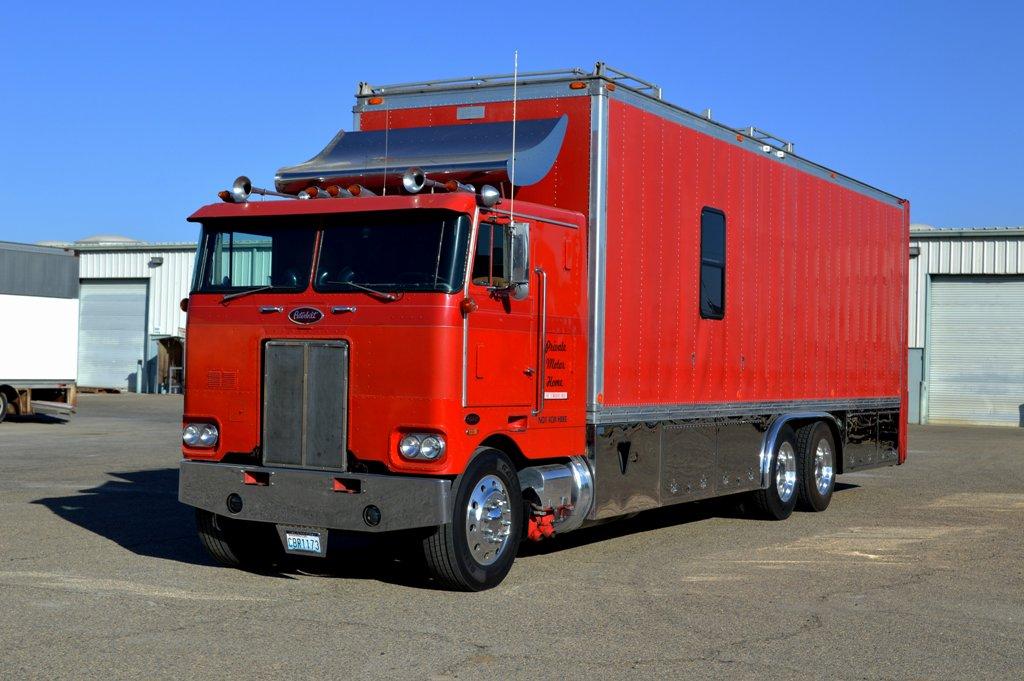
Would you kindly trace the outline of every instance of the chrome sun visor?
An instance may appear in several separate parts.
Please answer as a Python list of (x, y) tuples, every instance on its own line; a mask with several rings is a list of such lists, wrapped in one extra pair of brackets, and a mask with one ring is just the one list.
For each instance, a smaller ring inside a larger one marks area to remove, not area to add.
[[(294, 194), (313, 184), (324, 186), (332, 184), (346, 185), (356, 183), (370, 187), (391, 186), (400, 187), (403, 172), (410, 167), (420, 167), (432, 178), (443, 181), (452, 179), (467, 183), (506, 183), (511, 175), (513, 123), (502, 122), (394, 129), (387, 131), (339, 132), (321, 153), (304, 163), (279, 169), (274, 180), (278, 191)], [(516, 121), (515, 185), (522, 186), (535, 184), (548, 174), (561, 150), (569, 117), (565, 115), (558, 118)]]

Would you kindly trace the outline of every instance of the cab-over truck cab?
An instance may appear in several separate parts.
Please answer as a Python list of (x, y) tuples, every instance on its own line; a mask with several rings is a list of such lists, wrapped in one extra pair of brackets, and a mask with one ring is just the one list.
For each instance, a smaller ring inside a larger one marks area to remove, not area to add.
[[(480, 588), (498, 582), (508, 570), (524, 528), (523, 500), (517, 475), (536, 459), (568, 461), (585, 453), (585, 365), (584, 221), (580, 214), (517, 201), (514, 222), (504, 201), (487, 208), (470, 192), (334, 200), (225, 203), (205, 207), (189, 218), (203, 225), (193, 289), (188, 302), (187, 375), (181, 496), (198, 510), (199, 533), (215, 555), (228, 563), (256, 563), (274, 558), (279, 538), (286, 550), (324, 555), (330, 529), (369, 532), (422, 529), (427, 559), (437, 577), (462, 588)], [(572, 499), (558, 500), (564, 517)]]

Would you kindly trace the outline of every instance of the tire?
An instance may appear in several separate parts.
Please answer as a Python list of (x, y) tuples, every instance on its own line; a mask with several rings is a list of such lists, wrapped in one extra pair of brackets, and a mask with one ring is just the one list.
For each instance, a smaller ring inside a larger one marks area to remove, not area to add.
[(829, 506), (834, 491), (837, 459), (834, 437), (830, 428), (824, 422), (818, 421), (802, 427), (796, 433), (797, 450), (798, 490), (798, 498), (797, 507), (804, 511), (822, 512)]
[(753, 493), (753, 504), (758, 516), (772, 520), (784, 520), (791, 515), (797, 503), (799, 475), (797, 464), (797, 446), (793, 431), (788, 427), (783, 427), (776, 438), (771, 455), (768, 487)]
[[(465, 591), (479, 591), (494, 587), (506, 577), (516, 556), (523, 531), (522, 496), (517, 473), (508, 457), (502, 451), (483, 447), (477, 452), (464, 473), (457, 478), (453, 486), (451, 501), (451, 522), (440, 526), (422, 541), (426, 566), (438, 584), (449, 589)], [(485, 512), (490, 514), (489, 519), (482, 517)]]
[(0, 389), (0, 424), (4, 421), (7, 415), (8, 403), (8, 399), (6, 394)]
[(198, 536), (205, 549), (214, 560), (222, 566), (260, 572), (269, 570), (282, 557), (283, 553), (275, 526), (271, 524), (240, 520), (219, 515), (200, 509), (196, 509), (196, 520)]

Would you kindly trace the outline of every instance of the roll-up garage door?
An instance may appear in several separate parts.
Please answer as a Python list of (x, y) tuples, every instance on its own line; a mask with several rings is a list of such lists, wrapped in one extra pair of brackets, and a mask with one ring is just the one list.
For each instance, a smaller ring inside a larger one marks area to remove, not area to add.
[(143, 282), (86, 280), (81, 283), (80, 296), (78, 386), (83, 387), (138, 391), (142, 389), (140, 369), (144, 358), (146, 336), (147, 284)]
[(931, 286), (929, 335), (927, 340), (928, 388), (928, 421), (1021, 426), (1024, 404), (1024, 278), (1007, 276), (947, 276), (933, 278)]

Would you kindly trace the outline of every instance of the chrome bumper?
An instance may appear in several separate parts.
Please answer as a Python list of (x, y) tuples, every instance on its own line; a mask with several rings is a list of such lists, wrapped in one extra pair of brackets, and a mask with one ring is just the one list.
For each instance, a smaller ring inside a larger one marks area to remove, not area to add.
[[(436, 478), (347, 473), (189, 461), (182, 461), (179, 482), (179, 499), (182, 503), (218, 514), (246, 520), (281, 524), (310, 526), (334, 529), (381, 532), (441, 525), (450, 521), (449, 500), (451, 481)], [(370, 505), (379, 509), (379, 522), (372, 526), (364, 518)], [(241, 508), (233, 512), (228, 509), (228, 498), (236, 494), (241, 501)]]

